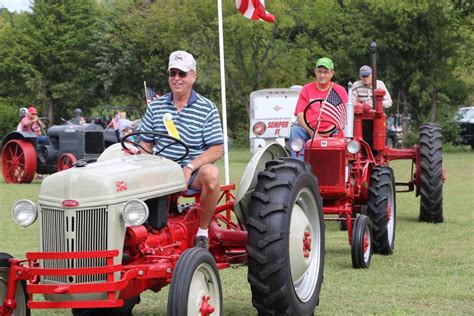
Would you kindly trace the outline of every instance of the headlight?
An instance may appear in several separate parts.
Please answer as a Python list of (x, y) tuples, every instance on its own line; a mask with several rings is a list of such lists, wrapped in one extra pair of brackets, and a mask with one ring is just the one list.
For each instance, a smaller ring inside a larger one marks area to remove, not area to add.
[(295, 138), (290, 144), (291, 149), (295, 152), (299, 152), (303, 149), (304, 143), (303, 139), (299, 138)]
[(358, 141), (352, 140), (347, 144), (347, 151), (352, 154), (356, 154), (360, 149), (360, 143)]
[(149, 214), (149, 210), (147, 205), (143, 201), (137, 200), (131, 200), (126, 203), (122, 211), (122, 216), (125, 222), (126, 226), (138, 226), (143, 224), (148, 218)]
[(19, 225), (25, 227), (30, 225), (35, 222), (38, 212), (36, 206), (33, 202), (29, 200), (24, 199), (15, 203), (12, 209), (12, 216), (15, 222)]

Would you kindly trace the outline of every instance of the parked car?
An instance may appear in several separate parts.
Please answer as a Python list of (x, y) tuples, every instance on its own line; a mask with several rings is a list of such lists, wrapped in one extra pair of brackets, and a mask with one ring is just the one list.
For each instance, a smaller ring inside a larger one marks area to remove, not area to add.
[(456, 141), (457, 143), (462, 144), (469, 144), (474, 151), (474, 105), (469, 107), (463, 107), (458, 110), (455, 120), (457, 121), (461, 129), (461, 131)]

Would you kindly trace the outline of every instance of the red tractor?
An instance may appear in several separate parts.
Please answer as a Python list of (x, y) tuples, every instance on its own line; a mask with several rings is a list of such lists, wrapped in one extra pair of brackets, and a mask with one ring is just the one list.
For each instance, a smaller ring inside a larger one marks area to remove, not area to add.
[[(419, 221), (439, 223), (443, 221), (442, 206), (443, 195), (442, 191), (445, 175), (442, 165), (442, 135), (440, 126), (431, 123), (421, 126), (419, 144), (409, 149), (394, 149), (386, 146), (386, 116), (383, 110), (382, 101), (385, 92), (381, 88), (373, 91), (375, 108), (359, 103), (352, 105), (350, 100), (346, 107), (347, 115), (347, 123), (344, 130), (340, 128), (333, 136), (322, 137), (317, 134), (305, 144), (296, 142), (290, 146), (297, 152), (304, 148), (305, 160), (318, 179), (319, 191), (323, 201), (323, 211), (326, 221), (338, 221), (342, 230), (347, 229), (352, 255), (352, 264), (354, 268), (369, 268), (372, 253), (389, 255), (393, 253), (395, 238), (396, 208), (396, 186), (406, 186), (405, 192), (416, 190), (416, 195), (421, 197)], [(392, 160), (407, 159), (412, 160), (412, 174), (407, 182), (395, 182), (394, 173), (389, 165)], [(305, 109), (304, 116), (307, 125), (317, 128), (317, 122), (308, 122), (306, 113), (313, 105), (324, 106), (324, 100), (317, 99), (309, 103)], [(372, 126), (371, 140), (363, 138), (363, 131), (365, 124)], [(373, 70), (376, 70), (375, 57), (375, 44), (372, 45)], [(376, 82), (375, 72), (373, 78), (373, 87)], [(259, 202), (255, 201), (254, 207), (259, 207)], [(348, 93), (351, 95), (351, 86)]]
[[(220, 200), (209, 229), (209, 251), (193, 247), (193, 240), (199, 225), (200, 193), (183, 192), (185, 185), (183, 174), (179, 163), (154, 155), (133, 155), (132, 138), (141, 133), (133, 133), (124, 138), (121, 144), (112, 145), (93, 163), (79, 160), (73, 167), (45, 178), (41, 185), (38, 203), (23, 199), (14, 204), (12, 212), (14, 221), (21, 226), (31, 225), (38, 217), (40, 222), (40, 252), (27, 252), (25, 259), (17, 259), (5, 253), (0, 253), (0, 315), (29, 315), (31, 309), (70, 308), (75, 315), (86, 315), (91, 313), (128, 315), (139, 300), (139, 295), (146, 290), (158, 291), (169, 284), (168, 315), (224, 315), (223, 296), (218, 270), (249, 263), (248, 279), (252, 287), (253, 303), (260, 315), (272, 315), (284, 312), (290, 315), (312, 315), (318, 303), (323, 278), (324, 256), (324, 228), (321, 201), (318, 194), (316, 178), (304, 162), (289, 160), (282, 167), (276, 159), (286, 156), (285, 149), (273, 143), (253, 157), (245, 171), (242, 183), (246, 185), (249, 192), (242, 192), (237, 208), (231, 191), (235, 185), (222, 186)], [(259, 203), (259, 208), (246, 217), (249, 198)], [(187, 146), (179, 140), (171, 139), (187, 152)], [(171, 138), (168, 135), (153, 133), (156, 138)], [(183, 203), (183, 197), (195, 199), (193, 203)], [(266, 166), (266, 171), (260, 173), (258, 184), (256, 174)], [(263, 189), (271, 189), (271, 193), (259, 192)], [(38, 300), (37, 295), (42, 295), (44, 299)]]

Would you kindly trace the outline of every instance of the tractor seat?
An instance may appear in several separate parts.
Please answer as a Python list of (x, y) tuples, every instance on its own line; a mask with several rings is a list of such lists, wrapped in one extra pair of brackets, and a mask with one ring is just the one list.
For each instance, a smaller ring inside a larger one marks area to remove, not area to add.
[[(199, 190), (189, 189), (180, 193), (179, 196), (185, 198), (194, 198), (195, 203), (196, 202), (200, 202), (200, 195), (201, 191)], [(189, 210), (193, 203), (187, 202), (183, 204), (178, 204), (178, 197), (175, 201), (174, 207), (174, 211), (178, 213), (182, 213)]]
[(201, 190), (189, 189), (185, 190), (182, 194), (181, 192), (181, 196), (186, 197), (195, 197), (201, 193)]

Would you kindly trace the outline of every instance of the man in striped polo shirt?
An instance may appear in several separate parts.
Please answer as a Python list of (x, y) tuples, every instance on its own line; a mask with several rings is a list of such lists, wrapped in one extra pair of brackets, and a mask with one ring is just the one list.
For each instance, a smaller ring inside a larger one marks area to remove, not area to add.
[[(218, 202), (219, 188), (219, 170), (213, 163), (223, 156), (223, 134), (218, 111), (213, 103), (193, 90), (193, 85), (197, 78), (196, 61), (192, 55), (184, 51), (175, 51), (170, 55), (168, 70), (168, 82), (172, 92), (164, 95), (153, 101), (147, 110), (141, 127), (141, 131), (150, 131), (168, 134), (166, 127), (163, 120), (163, 115), (171, 116), (180, 138), (189, 148), (189, 155), (180, 161), (188, 189), (201, 190), (201, 211), (199, 228), (195, 240), (195, 246), (208, 249), (208, 228)], [(167, 139), (153, 139), (153, 135), (143, 135), (140, 144), (146, 149), (150, 151), (155, 147), (158, 151), (173, 142)], [(160, 155), (170, 159), (175, 159), (181, 157), (185, 149), (177, 143), (161, 151)]]

